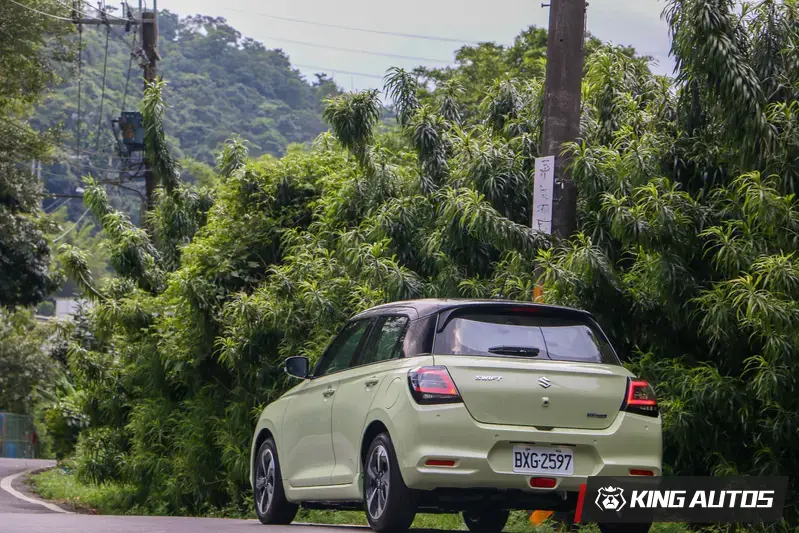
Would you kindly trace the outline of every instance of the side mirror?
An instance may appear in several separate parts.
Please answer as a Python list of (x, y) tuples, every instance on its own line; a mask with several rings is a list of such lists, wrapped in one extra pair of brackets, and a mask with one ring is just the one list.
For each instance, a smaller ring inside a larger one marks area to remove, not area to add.
[(302, 356), (294, 356), (289, 358), (285, 361), (285, 365), (284, 369), (287, 374), (291, 376), (303, 379), (307, 377), (309, 373), (310, 363), (309, 358)]

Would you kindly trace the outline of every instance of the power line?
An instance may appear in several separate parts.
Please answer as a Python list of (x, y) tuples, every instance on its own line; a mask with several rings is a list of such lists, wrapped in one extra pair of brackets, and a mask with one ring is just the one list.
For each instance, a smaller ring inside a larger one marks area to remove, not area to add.
[(385, 76), (372, 74), (337, 69), (314, 66), (307, 65), (293, 64), (293, 67), (305, 68), (306, 69), (315, 70), (321, 72), (327, 71), (327, 72), (351, 75), (356, 76), (360, 76), (374, 78), (383, 80)]
[(134, 53), (138, 32), (134, 32), (133, 40), (131, 45), (131, 49), (128, 68), (123, 96), (122, 103), (120, 107), (121, 111), (124, 111), (127, 96), (128, 92), (128, 88), (131, 75), (133, 60), (135, 52)]
[(54, 243), (58, 242), (69, 234), (83, 219), (87, 215), (91, 208), (86, 208), (86, 209), (76, 222), (72, 226), (53, 241)]
[(395, 32), (348, 26), (328, 23), (324, 23), (274, 15), (226, 7), (221, 8), (221, 10), (225, 10), (259, 16), (279, 20), (317, 26), (335, 28), (370, 33), (400, 37), (446, 42), (451, 42), (465, 44), (480, 44), (480, 42), (469, 40), (417, 34)]
[[(73, 5), (69, 5), (64, 2), (60, 0), (54, 0), (59, 4), (73, 12), (87, 18), (93, 18), (96, 20), (100, 20), (76, 8), (74, 4)], [(71, 22), (74, 22), (74, 19), (70, 19)]]
[[(30, 132), (20, 125), (1, 115), (0, 116), (0, 121), (4, 122), (9, 125), (15, 128), (19, 131), (27, 135), (35, 135), (35, 133)], [(105, 153), (86, 150), (80, 152), (85, 155), (92, 155), (106, 158), (110, 157), (115, 160), (120, 160), (124, 161), (129, 159), (128, 158), (120, 157)], [(72, 150), (65, 144), (52, 141), (47, 142), (55, 148), (59, 148), (65, 150), (67, 153)], [(29, 144), (25, 145), (30, 148), (36, 148)]]
[(451, 61), (447, 60), (401, 55), (364, 50), (338, 47), (329, 45), (289, 39), (272, 37), (269, 37), (265, 40), (268, 40), (291, 43), (300, 45), (340, 51), (365, 54), (370, 55), (379, 56), (418, 61), (445, 63), (451, 63)]
[(55, 15), (35, 9), (20, 3), (15, 0), (7, 0), (10, 2), (18, 6), (35, 13), (58, 20), (69, 21), (67, 22), (72, 22), (72, 19)]
[[(113, 18), (119, 20), (127, 20), (129, 19), (122, 18), (105, 12), (105, 17), (109, 18)], [(89, 15), (79, 9), (74, 9), (77, 13), (90, 18), (96, 18)], [(84, 4), (89, 4), (84, 0), (78, 0), (78, 5), (81, 6)], [(99, 12), (102, 14), (104, 10), (101, 11), (93, 6), (87, 6), (91, 9)], [(66, 7), (70, 7), (59, 0), (55, 0), (57, 1)], [(124, 3), (127, 5), (127, 2)]]
[(79, 35), (79, 44), (78, 67), (78, 88), (77, 109), (78, 107), (76, 126), (76, 156), (80, 159), (80, 134), (81, 112), (81, 102), (82, 80), (82, 25), (78, 25)]
[(108, 52), (108, 48), (110, 32), (110, 26), (106, 28), (106, 33), (104, 57), (101, 99), (100, 106), (95, 150), (100, 150), (100, 135), (102, 130), (104, 101), (105, 95)]
[(72, 198), (66, 198), (62, 200), (57, 200), (52, 204), (42, 211), (47, 215), (56, 211), (68, 203)]

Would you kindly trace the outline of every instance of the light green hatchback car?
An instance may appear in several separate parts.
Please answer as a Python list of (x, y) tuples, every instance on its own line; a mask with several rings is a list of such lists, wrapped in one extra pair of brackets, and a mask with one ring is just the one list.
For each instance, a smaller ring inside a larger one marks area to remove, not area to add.
[[(264, 409), (255, 430), (251, 450), (251, 477), (257, 514), (264, 524), (289, 524), (300, 506), (310, 509), (365, 509), (370, 527), (379, 532), (407, 531), (417, 512), (460, 513), (470, 531), (497, 533), (505, 526), (510, 510), (550, 510), (566, 514), (574, 511), (580, 486), (591, 476), (662, 475), (661, 419), (653, 389), (624, 368), (603, 332), (588, 312), (522, 302), (492, 300), (423, 300), (388, 303), (357, 315), (348, 322), (311, 370), (307, 357), (293, 357), (286, 360), (285, 372), (303, 381)], [(650, 525), (600, 525), (603, 532), (645, 533)]]

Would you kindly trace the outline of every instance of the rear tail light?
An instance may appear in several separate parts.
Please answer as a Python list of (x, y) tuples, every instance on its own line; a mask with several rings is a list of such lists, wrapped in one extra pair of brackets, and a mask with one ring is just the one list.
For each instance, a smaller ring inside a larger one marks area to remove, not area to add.
[(408, 375), (410, 391), (416, 402), (420, 404), (433, 404), (456, 403), (462, 402), (461, 397), (446, 367), (442, 366), (427, 366), (409, 371)]
[(654, 472), (650, 470), (636, 469), (630, 469), (630, 472), (629, 470), (631, 476), (654, 476)]
[(621, 408), (622, 411), (638, 414), (651, 417), (658, 417), (659, 411), (656, 397), (653, 389), (646, 381), (637, 379), (628, 379), (627, 388), (624, 401)]

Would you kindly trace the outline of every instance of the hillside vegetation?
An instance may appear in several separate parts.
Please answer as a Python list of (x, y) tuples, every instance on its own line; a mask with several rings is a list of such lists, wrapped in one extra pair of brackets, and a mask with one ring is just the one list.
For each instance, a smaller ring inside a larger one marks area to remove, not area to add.
[[(260, 42), (244, 37), (223, 19), (198, 15), (181, 18), (168, 11), (159, 12), (159, 74), (170, 81), (168, 93), (170, 108), (164, 126), (173, 156), (183, 162), (185, 179), (201, 181), (210, 174), (216, 152), (233, 131), (248, 141), (253, 154), (282, 155), (289, 144), (310, 142), (327, 127), (321, 119), (322, 99), (339, 91), (333, 81), (323, 75), (308, 81), (291, 65), (288, 56), (280, 50), (268, 50)], [(77, 58), (57, 69), (63, 81), (40, 104), (32, 121), (39, 129), (56, 128), (60, 133), (58, 146), (61, 158), (43, 168), (42, 177), (48, 191), (56, 193), (73, 192), (80, 184), (79, 176), (90, 171), (102, 179), (118, 179), (118, 172), (102, 172), (109, 167), (119, 168), (125, 165), (118, 155), (111, 120), (119, 118), (121, 110), (137, 110), (142, 96), (143, 85), (139, 55), (131, 59), (131, 51), (139, 52), (142, 44), (134, 26), (129, 33), (121, 26), (112, 26), (109, 32), (103, 26), (85, 26), (80, 38), (75, 31), (71, 39), (74, 46), (82, 43), (82, 68), (78, 77)], [(79, 162), (74, 158), (79, 115), (83, 158)], [(74, 202), (68, 205), (70, 219), (75, 220), (83, 210)], [(137, 216), (138, 205), (127, 201), (127, 210)], [(125, 191), (115, 191), (127, 194), (138, 201), (138, 197)], [(105, 69), (105, 93), (103, 97), (103, 73)], [(107, 58), (105, 51), (107, 32), (108, 36)]]

